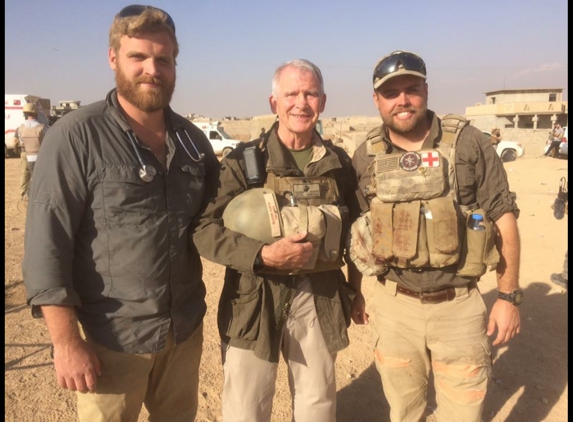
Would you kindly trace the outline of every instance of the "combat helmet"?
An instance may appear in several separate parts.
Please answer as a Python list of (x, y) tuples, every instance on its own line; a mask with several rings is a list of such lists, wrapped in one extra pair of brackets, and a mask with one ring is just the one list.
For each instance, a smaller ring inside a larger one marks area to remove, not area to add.
[(279, 205), (275, 194), (271, 189), (263, 188), (254, 188), (243, 192), (232, 199), (226, 207), (223, 213), (223, 224), (227, 228), (263, 242), (270, 244), (281, 238), (282, 230), (282, 226)]
[(26, 113), (37, 114), (37, 108), (35, 104), (31, 103), (26, 103), (23, 107), (23, 113)]

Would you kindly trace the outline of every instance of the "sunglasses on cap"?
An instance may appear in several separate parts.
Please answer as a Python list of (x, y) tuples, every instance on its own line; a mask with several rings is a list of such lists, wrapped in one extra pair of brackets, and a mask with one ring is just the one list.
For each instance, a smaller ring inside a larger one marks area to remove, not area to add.
[(135, 16), (139, 16), (144, 10), (149, 9), (154, 9), (159, 11), (166, 15), (166, 22), (172, 29), (175, 34), (175, 25), (173, 20), (169, 14), (163, 10), (152, 6), (140, 5), (130, 5), (122, 9), (118, 14), (118, 18), (125, 18)]
[(412, 53), (406, 52), (398, 52), (390, 55), (382, 60), (376, 67), (373, 74), (373, 83), (397, 71), (400, 64), (407, 70), (412, 71), (419, 72), (426, 76), (426, 67), (424, 61), (418, 56)]

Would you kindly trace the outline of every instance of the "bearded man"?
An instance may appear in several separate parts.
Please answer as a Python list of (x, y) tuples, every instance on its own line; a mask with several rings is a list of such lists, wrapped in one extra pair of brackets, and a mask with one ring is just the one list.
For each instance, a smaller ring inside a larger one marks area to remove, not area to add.
[(116, 86), (105, 99), (68, 114), (58, 121), (47, 133), (35, 169), (28, 206), (23, 271), (28, 303), (34, 310), (41, 309), (51, 337), (55, 371), (59, 387), (77, 392), (79, 421), (136, 421), (144, 403), (153, 421), (193, 421), (197, 413), (199, 368), (203, 337), (202, 321), (206, 311), (205, 292), (199, 255), (190, 244), (191, 227), (204, 205), (204, 199), (218, 179), (218, 161), (208, 140), (200, 130), (168, 107), (175, 85), (178, 47), (173, 20), (165, 11), (150, 6), (131, 5), (124, 8), (115, 16), (110, 31), (109, 63), (116, 75)]

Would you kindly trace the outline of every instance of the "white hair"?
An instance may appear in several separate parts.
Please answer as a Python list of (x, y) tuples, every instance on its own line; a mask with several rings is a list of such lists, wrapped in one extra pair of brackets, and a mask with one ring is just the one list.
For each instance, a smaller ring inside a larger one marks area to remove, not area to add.
[(312, 73), (314, 77), (318, 80), (319, 84), (319, 94), (321, 97), (324, 93), (324, 84), (322, 75), (320, 69), (316, 65), (309, 61), (304, 59), (297, 59), (284, 63), (275, 69), (274, 75), (272, 81), (272, 95), (277, 98), (278, 94), (278, 86), (282, 72), (285, 68), (292, 67), (308, 71)]

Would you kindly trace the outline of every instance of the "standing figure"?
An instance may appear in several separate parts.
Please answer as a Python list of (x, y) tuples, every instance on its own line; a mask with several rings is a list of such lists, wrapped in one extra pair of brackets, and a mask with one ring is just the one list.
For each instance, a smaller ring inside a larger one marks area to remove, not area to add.
[(556, 158), (559, 154), (560, 144), (561, 144), (564, 132), (559, 123), (555, 121), (554, 127), (552, 133), (553, 140), (548, 149), (543, 156), (548, 156), (552, 154), (553, 158)]
[(297, 422), (330, 422), (336, 419), (336, 383), (334, 363), (338, 352), (349, 345), (347, 330), (354, 292), (342, 271), (345, 233), (358, 213), (355, 191), (357, 186), (349, 156), (341, 149), (322, 139), (314, 127), (326, 103), (322, 74), (317, 66), (306, 60), (293, 60), (278, 67), (274, 74), (269, 107), (279, 118), (264, 136), (239, 146), (222, 160), (219, 189), (203, 216), (193, 239), (201, 255), (226, 267), (224, 283), (219, 305), (218, 326), (222, 342), (224, 385), (222, 397), (224, 422), (270, 422), (280, 353), (288, 365), (293, 417)]
[[(353, 162), (359, 181), (359, 191), (366, 201), (365, 213), (353, 225), (349, 242), (350, 257), (362, 273), (377, 277), (373, 301), (376, 311), (373, 324), (376, 335), (374, 354), (393, 422), (421, 420), (427, 405), (426, 398), (430, 370), (434, 374), (438, 421), (480, 421), (491, 370), (490, 336), (494, 335), (493, 346), (504, 344), (520, 332), (519, 306), (524, 296), (518, 285), (520, 245), (516, 220), (519, 211), (510, 193), (503, 164), (481, 131), (469, 125), (463, 116), (447, 115), (441, 119), (427, 109), (428, 95), (425, 63), (418, 55), (405, 51), (396, 51), (385, 56), (376, 63), (373, 74), (373, 99), (382, 119), (383, 125), (371, 131), (354, 153)], [(478, 287), (479, 280), (488, 267), (497, 269), (499, 295), (486, 322), (486, 309)], [(366, 315), (361, 307), (355, 314)]]
[(19, 151), (21, 160), (21, 188), (20, 192), (22, 200), (28, 201), (29, 185), (35, 164), (40, 148), (42, 142), (48, 127), (37, 120), (37, 109), (35, 104), (31, 103), (26, 103), (23, 108), (25, 122), (16, 129), (14, 139), (14, 147), (16, 151)]
[(175, 85), (178, 48), (173, 19), (164, 11), (151, 6), (132, 5), (124, 8), (115, 16), (109, 34), (108, 62), (115, 75), (116, 87), (102, 100), (63, 116), (48, 132), (35, 169), (27, 215), (23, 272), (28, 304), (41, 308), (53, 345), (53, 356), (58, 385), (76, 392), (79, 421), (137, 421), (143, 403), (154, 421), (193, 421), (197, 413), (199, 368), (203, 337), (203, 318), (206, 312), (205, 293), (200, 258), (190, 239), (194, 220), (206, 203), (204, 199), (218, 179), (218, 161), (203, 132), (169, 107)]
[(500, 129), (496, 128), (494, 128), (491, 133), (490, 140), (491, 143), (494, 148), (497, 148), (497, 146), (500, 142), (502, 138), (501, 136)]

